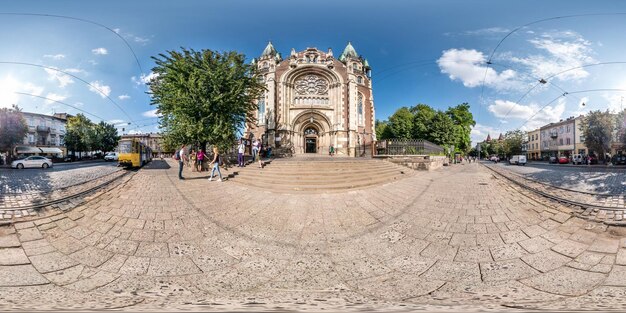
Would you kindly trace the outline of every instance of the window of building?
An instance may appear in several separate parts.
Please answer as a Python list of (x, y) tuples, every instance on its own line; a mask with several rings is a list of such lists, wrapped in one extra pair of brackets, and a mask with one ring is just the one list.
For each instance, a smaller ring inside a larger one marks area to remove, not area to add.
[(357, 101), (358, 119), (359, 125), (363, 125), (364, 123), (363, 104), (363, 95), (360, 93), (358, 93)]
[(560, 138), (559, 141), (559, 145), (563, 145), (563, 138)]
[(35, 123), (33, 118), (31, 117), (32, 118), (28, 118), (28, 122), (30, 127), (35, 127)]
[(571, 139), (570, 138), (566, 138), (566, 144), (569, 145), (571, 144)]
[(566, 128), (566, 132), (569, 133), (570, 131), (570, 125), (567, 125)]
[(363, 80), (361, 76), (358, 76), (357, 79), (357, 83), (362, 84)]
[(307, 128), (304, 133), (306, 134), (304, 135), (317, 135), (317, 130), (313, 128)]
[(561, 133), (562, 134), (564, 130), (563, 126), (562, 125), (559, 129), (559, 133)]
[(580, 136), (580, 142), (585, 142), (585, 136)]
[(28, 140), (29, 144), (35, 144), (35, 138), (34, 134), (28, 134)]
[(258, 100), (258, 111), (257, 118), (258, 124), (265, 124), (265, 101), (263, 97)]

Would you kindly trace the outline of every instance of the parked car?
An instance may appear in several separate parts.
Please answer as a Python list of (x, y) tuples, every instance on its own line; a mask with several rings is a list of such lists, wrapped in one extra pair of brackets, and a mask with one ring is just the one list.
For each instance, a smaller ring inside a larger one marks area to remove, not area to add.
[(527, 160), (526, 156), (522, 155), (513, 155), (509, 161), (510, 164), (521, 165), (526, 165), (527, 161)]
[(558, 159), (558, 163), (561, 164), (568, 164), (569, 162), (569, 158), (565, 156), (560, 156)]
[(107, 161), (118, 161), (119, 157), (119, 156), (117, 152), (109, 152), (104, 156), (104, 160)]
[(66, 162), (72, 162), (76, 161), (76, 156), (74, 155), (66, 155), (68, 156), (64, 157), (63, 161)]
[(584, 164), (585, 162), (585, 161), (584, 157), (580, 154), (574, 154), (572, 157), (572, 164)]
[(612, 159), (612, 163), (615, 165), (626, 165), (626, 155), (615, 155)]
[(30, 156), (23, 159), (13, 161), (11, 165), (12, 169), (13, 168), (21, 169), (29, 167), (41, 168), (45, 169), (54, 166), (51, 160), (45, 157), (41, 156)]
[(554, 156), (550, 156), (549, 159), (549, 163), (558, 163), (558, 158)]

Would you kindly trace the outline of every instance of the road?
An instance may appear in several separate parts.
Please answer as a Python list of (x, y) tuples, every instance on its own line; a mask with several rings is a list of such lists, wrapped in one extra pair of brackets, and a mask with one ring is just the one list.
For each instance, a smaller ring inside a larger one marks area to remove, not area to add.
[(0, 194), (24, 193), (37, 192), (46, 192), (92, 180), (114, 172), (118, 170), (117, 163), (100, 161), (101, 162), (73, 163), (67, 163), (55, 164), (51, 169), (26, 169), (20, 170), (16, 169), (4, 168), (0, 168)]
[(578, 166), (558, 165), (552, 165), (540, 163), (530, 163), (525, 166), (510, 165), (504, 162), (500, 162), (496, 166), (504, 168), (527, 178), (559, 187), (588, 192), (607, 194), (622, 194), (626, 193), (626, 168), (620, 167), (591, 167), (582, 165)]

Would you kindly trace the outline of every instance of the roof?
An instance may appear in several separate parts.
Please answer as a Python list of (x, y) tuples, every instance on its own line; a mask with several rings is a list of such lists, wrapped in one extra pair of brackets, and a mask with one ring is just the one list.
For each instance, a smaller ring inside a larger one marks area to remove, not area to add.
[(339, 60), (343, 62), (347, 57), (357, 58), (358, 56), (354, 48), (349, 41), (343, 52), (339, 58)]
[(267, 46), (266, 47), (263, 51), (261, 55), (261, 57), (268, 56), (275, 56), (277, 53), (276, 49), (274, 47), (271, 42), (272, 41), (269, 41)]

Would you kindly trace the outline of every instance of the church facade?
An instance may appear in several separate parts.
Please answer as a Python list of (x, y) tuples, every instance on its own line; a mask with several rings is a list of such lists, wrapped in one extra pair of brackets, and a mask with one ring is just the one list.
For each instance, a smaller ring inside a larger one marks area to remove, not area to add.
[(371, 143), (377, 139), (374, 128), (375, 116), (370, 67), (367, 60), (357, 54), (350, 42), (339, 58), (335, 58), (331, 49), (322, 52), (316, 48), (311, 48), (298, 52), (292, 49), (289, 57), (283, 60), (270, 41), (258, 59), (252, 59), (261, 74), (259, 78), (265, 83), (266, 91), (257, 101), (258, 110), (251, 113), (257, 122), (246, 124), (246, 138), (262, 139), (264, 144), (296, 154), (327, 155), (332, 144), (337, 156), (363, 156), (371, 154)]

